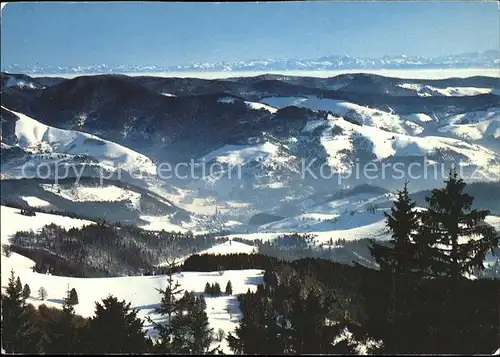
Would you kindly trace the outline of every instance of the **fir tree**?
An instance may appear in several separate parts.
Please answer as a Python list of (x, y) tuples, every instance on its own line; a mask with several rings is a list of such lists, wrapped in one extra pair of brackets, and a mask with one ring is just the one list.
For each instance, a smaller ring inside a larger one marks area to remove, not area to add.
[(101, 354), (112, 353), (146, 353), (148, 348), (148, 343), (143, 330), (143, 323), (141, 319), (137, 317), (138, 310), (129, 308), (131, 304), (124, 301), (118, 301), (117, 297), (109, 296), (101, 301), (102, 303), (96, 302), (96, 306), (95, 315), (91, 318), (89, 328), (89, 341), (90, 353), (97, 353)]
[(53, 322), (50, 328), (52, 335), (51, 343), (47, 347), (46, 352), (57, 354), (82, 353), (85, 347), (83, 344), (83, 336), (84, 328), (78, 326), (75, 312), (73, 306), (70, 302), (71, 298), (70, 290), (68, 288), (66, 295), (63, 300), (63, 305), (61, 313), (58, 317), (58, 319)]
[(208, 282), (207, 282), (205, 286), (204, 293), (210, 296), (211, 294), (212, 296), (212, 288)]
[(164, 316), (166, 321), (162, 323), (156, 323), (149, 318), (149, 320), (158, 334), (158, 340), (154, 347), (156, 353), (172, 354), (179, 353), (176, 349), (174, 342), (175, 338), (175, 333), (181, 333), (181, 331), (176, 331), (174, 328), (176, 323), (174, 318), (178, 317), (179, 308), (178, 297), (183, 292), (178, 281), (174, 282), (172, 269), (175, 267), (175, 262), (167, 263), (168, 271), (167, 285), (164, 290), (158, 289), (158, 292), (162, 295), (160, 305), (155, 310), (156, 313)]
[(232, 286), (231, 281), (228, 281), (228, 282), (225, 289), (225, 294), (228, 295), (232, 295)]
[(17, 292), (22, 294), (23, 288), (23, 286), (19, 276), (18, 276), (16, 280), (16, 284), (15, 287)]
[(194, 292), (186, 292), (183, 298), (179, 300), (179, 309), (178, 314), (173, 321), (173, 325), (176, 331), (174, 339), (174, 344), (178, 353), (198, 354), (213, 353), (209, 349), (212, 338), (213, 329), (209, 327), (208, 317), (205, 311), (206, 307), (206, 303), (203, 296), (196, 296)]
[(31, 331), (31, 325), (30, 320), (32, 309), (29, 309), (22, 295), (22, 284), (19, 289), (20, 278), (16, 279), (13, 270), (11, 270), (11, 275), (8, 280), (8, 284), (5, 290), (5, 294), (1, 293), (2, 307), (2, 321), (1, 325), (2, 339), (2, 345), (7, 353), (17, 353), (32, 352), (27, 350), (27, 341)]
[(78, 296), (78, 295), (75, 288), (72, 288), (69, 293), (69, 298), (68, 303), (71, 305), (77, 305), (79, 303)]
[(31, 292), (30, 288), (28, 284), (25, 284), (22, 291), (22, 295), (24, 300), (28, 299), (30, 297), (31, 293)]
[(222, 292), (221, 289), (220, 285), (217, 281), (215, 284), (214, 282), (213, 289), (213, 295), (218, 296), (220, 296)]
[(419, 218), (415, 208), (415, 203), (410, 199), (406, 181), (403, 190), (398, 191), (398, 196), (392, 208), (390, 214), (384, 212), (386, 219), (386, 226), (391, 230), (392, 235), (389, 241), (390, 246), (383, 245), (371, 240), (370, 251), (379, 265), (381, 270), (401, 273), (410, 271), (414, 263), (415, 247), (414, 238), (419, 226)]
[(488, 252), (498, 248), (499, 238), (493, 227), (484, 223), (485, 218), (489, 213), (488, 209), (479, 211), (472, 208), (474, 198), (464, 192), (466, 184), (462, 179), (458, 178), (456, 171), (450, 172), (449, 177), (445, 182), (445, 188), (432, 190), (431, 196), (426, 198), (428, 209), (423, 215), (423, 229), (425, 234), (429, 235), (430, 242), (436, 244), (434, 257), (432, 268), (435, 274), (448, 276), (454, 279), (461, 279), (465, 273), (471, 273), (476, 269), (482, 270), (485, 257)]

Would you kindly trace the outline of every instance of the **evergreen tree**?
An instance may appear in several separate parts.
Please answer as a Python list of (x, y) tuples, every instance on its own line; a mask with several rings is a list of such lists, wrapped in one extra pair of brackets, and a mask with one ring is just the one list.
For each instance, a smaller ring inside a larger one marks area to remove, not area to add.
[(72, 302), (71, 295), (71, 291), (68, 289), (66, 293), (66, 295), (63, 299), (63, 306), (62, 310), (67, 313), (70, 314), (74, 314), (74, 308)]
[(29, 298), (31, 294), (31, 292), (30, 288), (28, 284), (25, 284), (23, 289), (22, 292), (23, 299), (25, 300)]
[(79, 303), (78, 296), (77, 292), (76, 292), (75, 288), (73, 288), (69, 291), (68, 302), (71, 305), (76, 305)]
[(419, 226), (419, 219), (418, 214), (415, 210), (415, 203), (410, 199), (406, 181), (403, 190), (398, 191), (398, 196), (392, 208), (390, 214), (384, 212), (386, 219), (386, 226), (391, 230), (392, 235), (389, 241), (390, 246), (388, 246), (371, 241), (370, 251), (379, 265), (381, 270), (401, 273), (411, 271), (414, 264), (415, 247), (414, 238)]
[(176, 330), (174, 341), (175, 348), (178, 353), (195, 354), (203, 354), (213, 352), (209, 350), (212, 338), (213, 329), (209, 327), (208, 317), (205, 311), (206, 307), (206, 303), (203, 296), (196, 296), (194, 292), (186, 292), (183, 298), (179, 300), (179, 310), (173, 322), (174, 329)]
[(81, 353), (85, 350), (85, 346), (83, 344), (83, 333), (85, 330), (83, 327), (78, 325), (73, 305), (70, 303), (71, 297), (70, 291), (68, 290), (63, 300), (63, 306), (61, 312), (48, 328), (52, 332), (51, 341), (45, 349), (47, 353), (61, 354), (76, 353)]
[(210, 296), (211, 294), (212, 296), (212, 288), (208, 282), (207, 282), (205, 286), (204, 293)]
[(426, 198), (428, 205), (427, 211), (423, 213), (423, 229), (429, 236), (429, 240), (435, 244), (435, 258), (433, 262), (433, 269), (435, 274), (448, 276), (454, 279), (459, 279), (466, 273), (472, 273), (475, 269), (484, 270), (483, 262), (488, 251), (492, 251), (499, 246), (499, 237), (492, 226), (483, 223), (490, 211), (471, 209), (474, 198), (464, 192), (466, 184), (462, 179), (458, 178), (456, 171), (450, 172), (449, 177), (445, 182), (445, 188), (432, 190), (431, 196)]
[(148, 343), (143, 330), (143, 323), (141, 319), (137, 317), (138, 310), (129, 308), (131, 304), (124, 301), (118, 301), (117, 297), (109, 296), (102, 300), (102, 304), (96, 301), (96, 306), (95, 315), (91, 318), (89, 326), (89, 343), (90, 353), (97, 353), (101, 354), (112, 353), (145, 353), (148, 349)]
[(232, 286), (231, 281), (228, 281), (228, 282), (225, 289), (225, 294), (228, 295), (232, 295)]
[(16, 280), (16, 284), (15, 287), (17, 292), (22, 294), (23, 288), (23, 286), (19, 276), (18, 276)]
[(15, 278), (13, 269), (8, 280), (8, 284), (5, 290), (5, 294), (1, 293), (2, 307), (2, 322), (1, 324), (2, 346), (7, 353), (17, 353), (34, 352), (27, 349), (27, 344), (28, 336), (32, 333), (30, 319), (33, 309), (29, 309), (22, 294), (23, 289), (19, 279)]
[(183, 292), (178, 281), (174, 282), (172, 269), (175, 267), (175, 262), (167, 263), (168, 270), (167, 273), (168, 276), (165, 290), (157, 289), (162, 296), (160, 304), (155, 310), (156, 313), (162, 315), (167, 320), (163, 323), (157, 323), (148, 318), (149, 322), (151, 322), (158, 334), (158, 340), (154, 347), (156, 353), (172, 354), (179, 353), (176, 349), (176, 345), (174, 343), (176, 333), (181, 333), (180, 328), (176, 331), (175, 327), (176, 323), (175, 318), (179, 316), (179, 309), (178, 296)]
[(221, 289), (220, 285), (217, 281), (215, 284), (214, 282), (213, 289), (213, 295), (218, 296), (220, 296), (222, 292)]

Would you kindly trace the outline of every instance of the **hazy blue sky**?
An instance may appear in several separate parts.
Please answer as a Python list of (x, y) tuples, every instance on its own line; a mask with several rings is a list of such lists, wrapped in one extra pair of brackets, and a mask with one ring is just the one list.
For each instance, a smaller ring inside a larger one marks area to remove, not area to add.
[(346, 54), (354, 56), (376, 56), (401, 54), (431, 56), (500, 48), (500, 13), (496, 2), (423, 2), (319, 2), (273, 3), (8, 3), (1, 14), (1, 54), (2, 66), (13, 64), (46, 64), (82, 65), (106, 63), (111, 64), (153, 64), (168, 65), (206, 61), (235, 61), (270, 57), (313, 58), (331, 54)]

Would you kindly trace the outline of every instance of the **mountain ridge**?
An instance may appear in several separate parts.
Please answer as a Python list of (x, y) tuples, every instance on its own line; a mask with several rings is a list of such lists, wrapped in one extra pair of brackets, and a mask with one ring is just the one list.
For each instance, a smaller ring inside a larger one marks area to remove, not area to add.
[(243, 61), (200, 62), (187, 64), (170, 65), (152, 64), (147, 65), (125, 64), (66, 65), (62, 64), (52, 65), (25, 65), (13, 64), (6, 66), (2, 66), (2, 71), (30, 74), (48, 74), (77, 73), (81, 74), (112, 73), (143, 73), (166, 72), (229, 72), (267, 70), (271, 71), (282, 70), (325, 70), (348, 69), (433, 69), (456, 68), (497, 68), (500, 64), (500, 54), (498, 50), (494, 49), (486, 51), (434, 57), (401, 55), (376, 57), (357, 57), (345, 55), (333, 55), (323, 56), (316, 59), (296, 59), (280, 58), (258, 59)]

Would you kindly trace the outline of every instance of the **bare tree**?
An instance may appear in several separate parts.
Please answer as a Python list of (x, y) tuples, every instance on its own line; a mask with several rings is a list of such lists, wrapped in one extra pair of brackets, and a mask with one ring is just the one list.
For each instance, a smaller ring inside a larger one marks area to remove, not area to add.
[(9, 245), (5, 244), (2, 245), (2, 250), (4, 254), (6, 257), (10, 257), (11, 255), (11, 247)]
[(38, 291), (38, 295), (39, 299), (43, 301), (44, 300), (47, 298), (47, 291), (44, 287), (40, 287)]
[(221, 328), (219, 328), (217, 332), (217, 338), (219, 342), (222, 342), (225, 336), (225, 331)]

